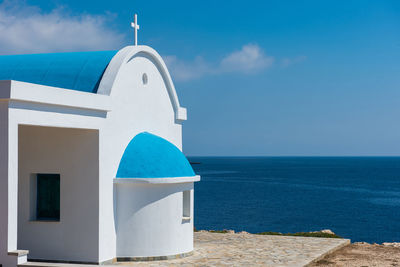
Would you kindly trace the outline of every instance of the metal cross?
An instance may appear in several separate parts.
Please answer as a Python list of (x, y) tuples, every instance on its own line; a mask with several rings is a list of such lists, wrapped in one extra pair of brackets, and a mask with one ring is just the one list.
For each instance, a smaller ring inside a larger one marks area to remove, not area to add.
[(139, 30), (139, 26), (137, 20), (137, 14), (134, 14), (134, 22), (131, 22), (131, 27), (134, 28), (135, 37), (134, 40), (134, 45), (137, 46), (138, 37), (137, 36), (137, 31)]

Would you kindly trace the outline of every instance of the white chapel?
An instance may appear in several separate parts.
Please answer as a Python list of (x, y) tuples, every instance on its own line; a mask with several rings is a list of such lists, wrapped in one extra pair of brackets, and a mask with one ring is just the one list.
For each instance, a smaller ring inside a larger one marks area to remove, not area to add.
[(186, 109), (181, 107), (171, 77), (163, 60), (155, 50), (147, 46), (137, 45), (137, 31), (139, 27), (135, 16), (134, 26), (135, 34), (135, 43), (118, 51), (108, 51), (0, 56), (0, 266), (7, 267), (21, 266), (28, 261), (92, 264), (105, 264), (120, 261), (130, 261), (170, 259), (190, 255), (193, 250), (193, 216), (194, 182), (200, 180), (182, 152), (182, 124), (186, 119)]

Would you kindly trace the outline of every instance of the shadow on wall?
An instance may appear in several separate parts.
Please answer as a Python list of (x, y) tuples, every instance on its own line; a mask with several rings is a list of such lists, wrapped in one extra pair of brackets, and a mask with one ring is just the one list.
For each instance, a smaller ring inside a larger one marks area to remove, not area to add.
[[(129, 206), (129, 210), (125, 209), (126, 214), (135, 214), (139, 212), (144, 208), (153, 205), (169, 196), (177, 193), (181, 193), (184, 191), (193, 189), (191, 183), (173, 184), (165, 185), (167, 184), (141, 184), (135, 183), (133, 184), (123, 184), (124, 187), (128, 187), (132, 194), (135, 194), (135, 202), (131, 202), (131, 205)], [(117, 222), (118, 210), (118, 185), (114, 183), (114, 221)], [(117, 223), (115, 223), (115, 227), (116, 233), (118, 230)], [(182, 223), (187, 223), (187, 221), (183, 220)], [(124, 179), (123, 177), (118, 179)], [(123, 206), (126, 207), (126, 205)]]

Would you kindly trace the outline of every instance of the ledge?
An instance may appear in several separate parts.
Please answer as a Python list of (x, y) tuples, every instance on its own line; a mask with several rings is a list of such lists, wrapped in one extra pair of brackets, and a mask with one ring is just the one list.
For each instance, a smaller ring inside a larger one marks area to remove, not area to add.
[(186, 108), (180, 107), (179, 107), (176, 112), (175, 118), (177, 122), (182, 122), (187, 120), (187, 112)]
[(28, 103), (33, 103), (46, 105), (57, 106), (79, 109), (99, 111), (106, 112), (111, 111), (111, 101), (110, 97), (93, 93), (84, 92), (61, 88), (11, 80), (0, 80), (0, 101), (10, 101)]
[(186, 223), (191, 221), (192, 218), (190, 216), (188, 217), (184, 216), (183, 218), (182, 216), (182, 222)]
[(19, 257), (21, 256), (25, 256), (29, 254), (29, 250), (14, 250), (16, 251), (12, 251), (8, 252), (8, 255), (11, 256), (15, 256)]
[(200, 181), (200, 177), (201, 176), (197, 175), (196, 176), (186, 177), (176, 177), (156, 178), (114, 178), (113, 181), (116, 184), (130, 184), (134, 183), (139, 184), (166, 184), (185, 183), (196, 182)]

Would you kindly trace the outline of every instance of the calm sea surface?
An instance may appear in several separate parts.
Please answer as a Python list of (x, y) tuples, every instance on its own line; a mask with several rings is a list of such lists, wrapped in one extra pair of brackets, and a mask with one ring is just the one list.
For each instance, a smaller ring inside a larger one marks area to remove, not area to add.
[(314, 231), (328, 228), (336, 233), (353, 241), (380, 242), (400, 241), (400, 157), (246, 157), (242, 158), (228, 157), (190, 157), (189, 161), (201, 163), (192, 165), (197, 174), (201, 175), (202, 180), (195, 184), (195, 228), (200, 229), (233, 229), (237, 231), (244, 230), (253, 233), (265, 231), (289, 232)]

